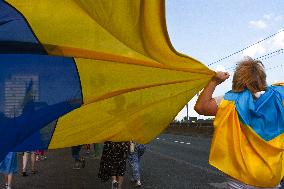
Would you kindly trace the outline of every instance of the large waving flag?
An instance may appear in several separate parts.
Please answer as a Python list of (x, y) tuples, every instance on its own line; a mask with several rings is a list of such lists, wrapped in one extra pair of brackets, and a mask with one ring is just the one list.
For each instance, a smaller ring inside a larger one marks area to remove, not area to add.
[(248, 89), (241, 93), (227, 92), (222, 100), (214, 122), (215, 130), (210, 153), (209, 163), (230, 176), (247, 184), (259, 187), (268, 188), (276, 187), (280, 182), (284, 175), (284, 87), (284, 83), (269, 87), (267, 91), (258, 99), (254, 100)]
[(36, 149), (53, 149), (87, 143), (101, 142), (106, 140), (117, 141), (124, 141), (135, 140), (140, 143), (147, 143), (162, 131), (183, 107), (212, 77), (214, 73), (198, 61), (175, 51), (171, 44), (167, 33), (165, 21), (165, 2), (160, 0), (151, 1), (139, 0), (47, 0), (8, 0), (0, 2), (0, 77), (0, 109), (1, 113), (0, 122), (0, 160), (7, 151), (18, 151)]

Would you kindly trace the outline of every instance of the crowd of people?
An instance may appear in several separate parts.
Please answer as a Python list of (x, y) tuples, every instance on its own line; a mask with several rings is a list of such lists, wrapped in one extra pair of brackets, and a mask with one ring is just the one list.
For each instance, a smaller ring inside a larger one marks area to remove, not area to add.
[[(214, 124), (215, 132), (210, 152), (209, 163), (225, 173), (227, 175), (228, 183), (227, 189), (235, 189), (280, 188), (280, 181), (284, 176), (283, 168), (283, 138), (278, 138), (275, 143), (268, 142), (271, 133), (274, 138), (283, 136), (284, 126), (284, 83), (279, 83), (269, 87), (266, 82), (266, 76), (263, 64), (258, 60), (247, 58), (239, 63), (236, 69), (233, 77), (232, 90), (222, 96), (213, 98), (212, 96), (214, 91), (217, 86), (229, 78), (229, 73), (225, 72), (216, 72), (216, 74), (203, 90), (196, 103), (195, 110), (200, 114), (208, 116), (216, 116)], [(104, 143), (102, 154), (96, 156), (101, 156), (100, 166), (98, 174), (98, 178), (103, 182), (111, 180), (111, 189), (122, 189), (123, 180), (126, 170), (127, 161), (131, 170), (132, 181), (136, 187), (141, 187), (141, 171), (140, 160), (145, 151), (146, 146), (141, 144), (137, 144), (131, 141), (127, 142), (114, 142), (108, 141)], [(15, 152), (10, 152), (0, 164), (0, 172), (5, 175), (5, 189), (11, 189), (12, 177), (17, 170), (17, 156)], [(30, 154), (31, 164), (31, 174), (36, 174), (35, 161), (46, 159), (42, 151), (36, 152), (23, 152), (23, 161), (22, 176), (27, 176), (27, 164)], [(71, 153), (75, 163), (73, 169), (79, 169), (85, 167), (85, 159), (80, 156), (80, 152), (82, 145), (71, 147)], [(248, 164), (252, 162), (260, 166), (251, 168)], [(259, 178), (254, 175), (267, 175), (267, 178)], [(265, 139), (256, 136), (255, 132), (261, 136), (265, 133)], [(247, 129), (244, 125), (249, 125), (252, 129)], [(255, 125), (258, 131), (252, 131)], [(258, 150), (258, 148), (264, 148), (269, 150)], [(87, 151), (90, 151), (90, 146), (87, 145)], [(252, 153), (243, 153), (249, 150)], [(233, 133), (237, 138), (232, 138)], [(252, 155), (255, 151), (257, 155)], [(272, 113), (273, 115), (267, 118)]]
[[(79, 170), (85, 167), (86, 164), (85, 157), (80, 154), (81, 150), (84, 146), (86, 150), (85, 156), (91, 156), (95, 159), (101, 159), (99, 171), (98, 176), (102, 182), (106, 182), (111, 178), (111, 189), (122, 189), (123, 177), (126, 171), (127, 161), (129, 164), (132, 179), (131, 180), (134, 184), (135, 187), (142, 187), (141, 178), (141, 170), (140, 161), (143, 154), (147, 146), (143, 144), (137, 144), (133, 142), (114, 142), (108, 141), (103, 144), (103, 148), (102, 153), (100, 149), (102, 144), (93, 144), (95, 153), (91, 154), (91, 144), (81, 145), (71, 147), (71, 155), (74, 160), (73, 170)], [(17, 156), (20, 155), (22, 156), (22, 170), (21, 175), (26, 178), (30, 174), (37, 174), (36, 163), (38, 161), (46, 160), (47, 158), (44, 154), (44, 150), (38, 150), (33, 152), (29, 151), (20, 153), (12, 152), (8, 153), (5, 158), (0, 164), (0, 173), (4, 173), (5, 184), (4, 189), (11, 189), (13, 175), (18, 172), (18, 160)], [(28, 168), (28, 164), (30, 158), (30, 171)]]

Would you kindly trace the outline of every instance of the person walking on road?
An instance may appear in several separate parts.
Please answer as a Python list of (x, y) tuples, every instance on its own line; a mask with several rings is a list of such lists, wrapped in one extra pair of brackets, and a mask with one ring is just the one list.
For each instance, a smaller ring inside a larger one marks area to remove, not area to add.
[(76, 146), (72, 146), (71, 149), (72, 156), (75, 162), (74, 163), (73, 169), (76, 170), (80, 170), (80, 168), (84, 168), (85, 166), (85, 159), (82, 157), (80, 157), (80, 153), (82, 146), (83, 145), (80, 145)]
[(100, 166), (98, 176), (100, 178), (102, 182), (105, 182), (112, 178), (112, 189), (122, 189), (123, 179), (123, 177), (126, 171), (126, 161), (128, 157), (129, 153), (129, 142), (114, 142), (108, 141), (104, 143), (103, 152), (101, 158)]
[(17, 156), (16, 152), (9, 152), (6, 156), (4, 160), (0, 163), (0, 173), (2, 173), (4, 174), (5, 182), (5, 189), (11, 189), (12, 180), (13, 176), (13, 174), (17, 172)]
[(261, 61), (248, 57), (237, 65), (233, 78), (232, 89), (223, 96), (216, 98), (212, 98), (212, 94), (217, 86), (229, 78), (228, 72), (217, 72), (215, 76), (207, 85), (199, 97), (195, 105), (195, 109), (197, 113), (208, 116), (216, 116), (214, 122), (214, 134), (210, 150), (209, 163), (213, 166), (222, 171), (228, 176), (228, 188), (234, 189), (275, 188), (280, 188), (279, 184), (284, 175), (283, 167), (284, 163), (284, 92), (284, 83), (278, 83), (272, 86), (267, 86), (264, 67)]
[(22, 172), (22, 176), (28, 176), (27, 170), (27, 166), (29, 157), (30, 154), (31, 164), (31, 174), (36, 174), (37, 172), (37, 170), (35, 168), (36, 156), (35, 152), (30, 152), (26, 151), (28, 152), (24, 152), (23, 157), (23, 163)]
[(138, 143), (131, 142), (131, 145), (134, 145), (134, 148), (132, 152), (130, 149), (130, 154), (128, 158), (128, 161), (131, 169), (132, 177), (131, 181), (134, 182), (135, 186), (136, 187), (140, 187), (142, 186), (141, 179), (141, 167), (140, 162), (143, 155), (146, 149), (146, 145), (142, 144), (138, 144)]

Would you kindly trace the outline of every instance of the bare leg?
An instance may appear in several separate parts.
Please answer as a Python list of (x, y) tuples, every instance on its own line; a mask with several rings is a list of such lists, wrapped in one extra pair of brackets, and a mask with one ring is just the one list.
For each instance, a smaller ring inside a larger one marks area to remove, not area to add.
[(118, 187), (118, 189), (122, 189), (123, 180), (123, 176), (117, 176), (117, 180), (119, 184)]
[(5, 180), (5, 185), (8, 186), (8, 175), (5, 174), (4, 176)]
[(22, 171), (25, 172), (26, 172), (27, 165), (28, 161), (28, 152), (24, 152), (23, 159), (23, 167)]
[(35, 171), (35, 168), (36, 156), (35, 152), (31, 152), (31, 170), (34, 171)]
[(112, 178), (112, 181), (115, 181), (113, 180), (117, 181), (117, 177), (115, 176), (110, 177)]
[(10, 187), (11, 187), (12, 182), (13, 174), (9, 174), (8, 176), (7, 174), (7, 186)]

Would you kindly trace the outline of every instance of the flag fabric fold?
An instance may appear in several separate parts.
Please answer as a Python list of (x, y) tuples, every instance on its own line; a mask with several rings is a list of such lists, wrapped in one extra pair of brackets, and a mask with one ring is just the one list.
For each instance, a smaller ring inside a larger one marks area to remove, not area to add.
[[(1, 135), (10, 135), (0, 139), (0, 158), (9, 151), (20, 151), (35, 149), (50, 149), (59, 148), (82, 144), (108, 141), (127, 141), (134, 140), (140, 143), (147, 143), (160, 133), (170, 122), (188, 101), (214, 76), (214, 72), (195, 59), (176, 52), (170, 42), (165, 23), (165, 1), (99, 0), (52, 0), (48, 1), (40, 0), (30, 0), (24, 1), (9, 0), (0, 2), (0, 85), (2, 89), (0, 94), (1, 128)], [(24, 99), (28, 99), (28, 103), (23, 103)], [(29, 88), (31, 81), (33, 85)]]
[(210, 151), (209, 163), (228, 175), (247, 184), (255, 186), (268, 188), (277, 186), (280, 182), (284, 175), (284, 161), (283, 157), (284, 149), (284, 88), (283, 84), (279, 84), (268, 87), (267, 91), (259, 98), (255, 100), (250, 92), (246, 90), (240, 93), (229, 92), (225, 94), (224, 98), (221, 102), (214, 123), (215, 130)]

